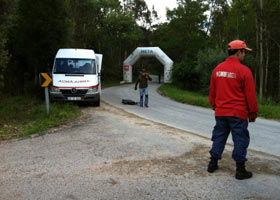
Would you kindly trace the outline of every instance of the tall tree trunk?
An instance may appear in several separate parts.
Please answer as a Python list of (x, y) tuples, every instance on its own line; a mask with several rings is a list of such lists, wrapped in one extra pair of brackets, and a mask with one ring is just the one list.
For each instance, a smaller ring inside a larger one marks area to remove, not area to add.
[(37, 85), (39, 84), (38, 77), (39, 79), (39, 75), (37, 67), (35, 67), (34, 70), (34, 84)]
[(125, 60), (128, 56), (127, 49), (126, 47), (124, 54), (124, 58)]
[(98, 49), (100, 54), (102, 52), (101, 47), (101, 42), (99, 38), (98, 41)]
[(271, 37), (270, 39), (277, 45), (278, 49), (278, 55), (279, 53), (278, 57), (279, 61), (278, 66), (278, 71), (279, 69), (278, 74), (279, 72), (278, 76), (279, 74), (278, 79), (278, 97), (280, 100), (280, 43), (278, 42), (277, 41), (277, 40)]
[(257, 74), (257, 70), (258, 70), (260, 65), (259, 62), (259, 22), (258, 17), (255, 18), (256, 28), (256, 54), (257, 66), (255, 68), (255, 76), (254, 74), (255, 78), (255, 85), (257, 85), (257, 78), (258, 80)]
[(237, 38), (241, 38), (239, 36), (239, 24), (238, 15), (236, 18), (236, 23), (237, 35), (236, 34)]
[(5, 85), (3, 84), (5, 83), (4, 80), (4, 76), (2, 72), (1, 73), (1, 68), (0, 71), (0, 101), (1, 99), (2, 94), (1, 96), (2, 89), (3, 89)]
[(267, 97), (268, 86), (267, 85), (268, 77), (268, 73), (269, 57), (269, 48), (268, 39), (267, 36), (265, 41), (266, 43), (266, 57), (265, 72), (265, 78), (264, 89), (264, 93)]
[(260, 0), (261, 17), (260, 22), (260, 39), (259, 37), (260, 41), (260, 58), (259, 75), (260, 82), (259, 85), (260, 83), (259, 91), (260, 99), (264, 98), (263, 97), (263, 84), (264, 80), (263, 71), (264, 71), (263, 64), (263, 23), (262, 19), (263, 15), (263, 0)]
[(123, 56), (122, 49), (122, 43), (120, 40), (119, 54), (119, 61), (118, 66), (122, 66), (123, 59), (122, 54)]
[(214, 2), (211, 0), (209, 3), (209, 8), (210, 12), (208, 22), (206, 33), (206, 35), (208, 35), (210, 28), (211, 24), (210, 26), (212, 18), (212, 13), (213, 11), (212, 10), (214, 6)]
[(278, 45), (279, 57), (279, 61), (278, 65), (279, 69), (278, 84), (278, 96), (280, 100), (280, 45)]

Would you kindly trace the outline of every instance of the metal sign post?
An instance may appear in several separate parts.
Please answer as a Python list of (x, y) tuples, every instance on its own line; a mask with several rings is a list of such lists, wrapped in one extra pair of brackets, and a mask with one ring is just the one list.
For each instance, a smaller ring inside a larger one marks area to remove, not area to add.
[(40, 86), (45, 88), (45, 98), (46, 106), (47, 114), (49, 114), (49, 95), (48, 86), (51, 82), (52, 80), (50, 76), (46, 73), (40, 73), (40, 81), (42, 76), (45, 80), (44, 83), (40, 84), (42, 85)]
[(45, 87), (45, 98), (46, 106), (47, 114), (49, 114), (49, 96), (48, 87)]

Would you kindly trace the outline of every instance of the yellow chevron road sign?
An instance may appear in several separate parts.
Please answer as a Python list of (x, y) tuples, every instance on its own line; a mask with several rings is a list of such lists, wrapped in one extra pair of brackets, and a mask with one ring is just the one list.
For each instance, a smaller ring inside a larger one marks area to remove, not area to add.
[(41, 76), (44, 77), (45, 81), (44, 82), (41, 86), (42, 87), (48, 87), (48, 86), (52, 81), (51, 77), (46, 73), (40, 73)]

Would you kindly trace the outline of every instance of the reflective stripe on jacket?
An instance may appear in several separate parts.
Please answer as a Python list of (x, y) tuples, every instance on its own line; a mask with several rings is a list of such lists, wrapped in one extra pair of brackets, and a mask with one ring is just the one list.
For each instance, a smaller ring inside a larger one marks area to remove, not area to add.
[(230, 116), (237, 117), (242, 119), (247, 120), (249, 116), (256, 116), (258, 108), (256, 97), (255, 85), (252, 73), (250, 69), (244, 65), (243, 66), (237, 58), (228, 57), (225, 62), (218, 65), (214, 70), (212, 74), (210, 87), (209, 100), (210, 104), (215, 108), (215, 116)]

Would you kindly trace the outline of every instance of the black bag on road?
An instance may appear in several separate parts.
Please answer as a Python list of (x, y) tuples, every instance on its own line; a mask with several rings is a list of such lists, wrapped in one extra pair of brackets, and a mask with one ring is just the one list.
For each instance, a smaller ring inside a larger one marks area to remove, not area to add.
[(128, 105), (137, 105), (138, 103), (132, 100), (128, 99), (122, 99), (122, 103)]

